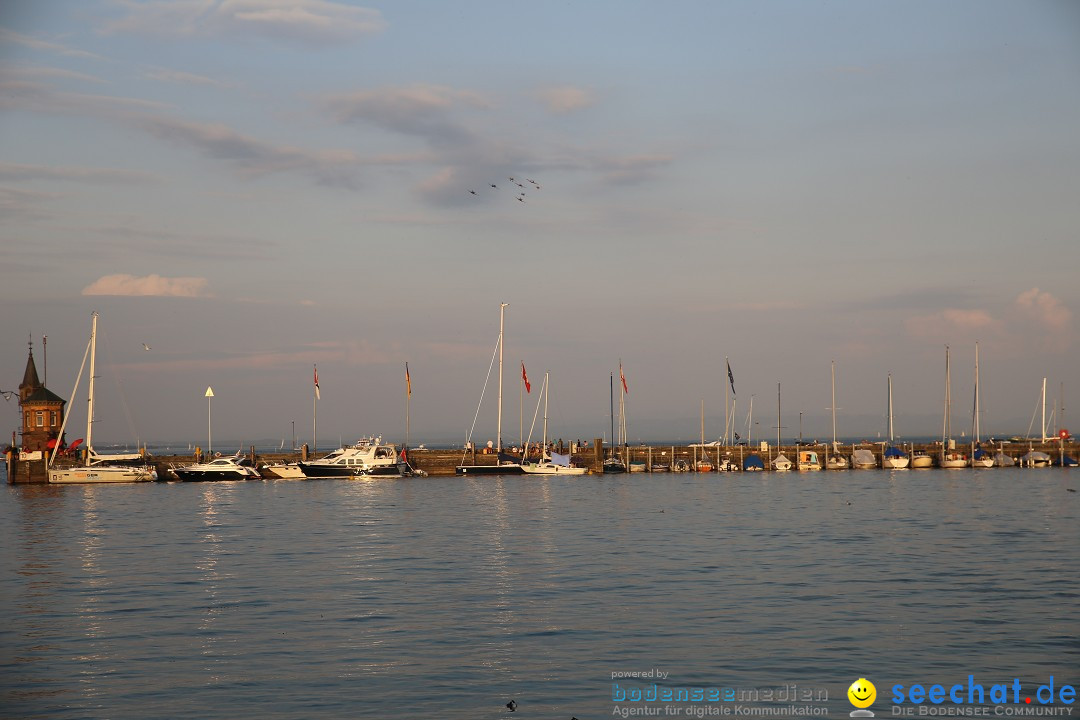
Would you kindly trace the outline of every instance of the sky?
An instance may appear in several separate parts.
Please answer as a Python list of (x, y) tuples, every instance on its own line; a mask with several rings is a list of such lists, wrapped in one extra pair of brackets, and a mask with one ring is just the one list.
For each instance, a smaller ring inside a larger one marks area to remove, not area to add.
[[(742, 436), (825, 438), (831, 434), (831, 364), (836, 368), (837, 432), (842, 437), (875, 438), (887, 432), (887, 378), (892, 377), (896, 434), (940, 437), (945, 417), (946, 348), (950, 347), (953, 434), (971, 433), (977, 341), (983, 435), (1040, 433), (1042, 378), (1047, 378), (1046, 414), (1067, 427), (1077, 397), (1075, 312), (1080, 305), (1080, 3), (1062, 1), (756, 2), (352, 2), (322, 0), (15, 0), (0, 7), (0, 390), (17, 390), (31, 343), (39, 371), (52, 391), (69, 398), (89, 336), (91, 312), (99, 312), (95, 437), (103, 441), (241, 444), (292, 439), (327, 447), (377, 433), (396, 441), (482, 444), (497, 437), (497, 363), (487, 383), (504, 308), (503, 442), (529, 434), (545, 372), (550, 372), (549, 435), (566, 438), (611, 438), (611, 381), (623, 367), (629, 441), (695, 441), (723, 436), (729, 361), (735, 389), (734, 423)], [(20, 425), (16, 400), (0, 403), (0, 428)], [(75, 402), (68, 439), (84, 435), (85, 403)], [(533, 389), (521, 400), (522, 363)]]

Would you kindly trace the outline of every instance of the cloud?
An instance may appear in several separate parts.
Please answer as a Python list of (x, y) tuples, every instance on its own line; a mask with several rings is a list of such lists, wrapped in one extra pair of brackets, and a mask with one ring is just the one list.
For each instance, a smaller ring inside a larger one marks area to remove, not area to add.
[(1058, 300), (1046, 292), (1042, 292), (1036, 287), (1022, 293), (1016, 299), (1016, 305), (1033, 319), (1052, 331), (1063, 332), (1067, 330), (1071, 322), (1071, 311)]
[(5, 28), (0, 28), (0, 44), (7, 43), (15, 44), (35, 50), (41, 50), (66, 56), (93, 59), (104, 59), (98, 55), (59, 44), (20, 34)]
[(1071, 327), (1072, 317), (1071, 312), (1060, 300), (1036, 287), (1019, 294), (1015, 301), (1015, 306), (1023, 321), (1031, 324), (1043, 332), (1042, 343), (1046, 349), (1063, 351), (1071, 342)]
[(641, 155), (628, 157), (603, 158), (596, 161), (594, 167), (610, 185), (629, 185), (644, 182), (655, 177), (659, 169), (671, 164), (671, 157), (664, 155)]
[(364, 160), (351, 151), (315, 151), (285, 146), (277, 146), (242, 134), (224, 125), (196, 123), (159, 116), (144, 116), (134, 121), (138, 126), (160, 139), (193, 147), (208, 157), (228, 161), (238, 167), (243, 175), (258, 176), (289, 171), (301, 171), (312, 177), (320, 184), (355, 187), (354, 171), (361, 165), (396, 162), (392, 157)]
[(353, 42), (362, 37), (382, 32), (387, 26), (379, 11), (326, 0), (222, 0), (215, 2), (208, 0), (157, 0), (146, 2), (121, 0), (123, 15), (102, 27), (106, 33), (133, 33), (180, 37), (257, 37), (313, 47)]
[(100, 78), (80, 72), (59, 68), (45, 66), (29, 65), (18, 65), (8, 68), (8, 71), (27, 78), (33, 78), (37, 77), (46, 78), (56, 78), (77, 80), (82, 82), (98, 84), (103, 84), (106, 82)]
[(232, 87), (231, 83), (218, 79), (197, 74), (163, 68), (154, 68), (144, 73), (145, 77), (154, 80), (174, 84), (200, 86), (208, 86), (220, 88), (227, 88)]
[(593, 98), (589, 92), (580, 88), (569, 86), (544, 88), (537, 92), (537, 96), (550, 112), (556, 114), (565, 114), (588, 107), (593, 104)]
[(479, 108), (489, 107), (489, 103), (477, 93), (438, 86), (418, 86), (362, 91), (331, 96), (323, 104), (333, 119), (342, 124), (370, 124), (390, 132), (421, 137), (438, 147), (454, 147), (473, 142), (472, 134), (460, 123), (453, 118), (453, 111), (460, 106)]
[(968, 309), (948, 308), (936, 313), (911, 317), (905, 320), (905, 327), (909, 335), (922, 340), (948, 342), (960, 336), (966, 339), (977, 335), (998, 334), (1002, 324), (988, 312), (980, 309)]
[(204, 291), (208, 282), (206, 278), (190, 277), (167, 278), (154, 274), (142, 277), (137, 277), (126, 274), (115, 274), (102, 277), (83, 289), (82, 295), (87, 296), (105, 295), (110, 296), (147, 296), (170, 297), (207, 297)]
[(74, 167), (54, 167), (0, 162), (0, 179), (23, 181), (41, 180), (86, 181), (128, 184), (144, 184), (152, 182), (160, 182), (161, 178), (149, 173), (122, 169)]
[(19, 218), (40, 219), (46, 215), (38, 209), (40, 205), (60, 197), (56, 194), (32, 191), (18, 188), (0, 186), (0, 218), (6, 219)]
[(0, 109), (52, 113), (66, 115), (84, 115), (114, 119), (126, 117), (133, 112), (164, 109), (164, 105), (157, 102), (122, 97), (64, 92), (58, 91), (33, 79), (33, 72), (23, 68), (0, 66)]

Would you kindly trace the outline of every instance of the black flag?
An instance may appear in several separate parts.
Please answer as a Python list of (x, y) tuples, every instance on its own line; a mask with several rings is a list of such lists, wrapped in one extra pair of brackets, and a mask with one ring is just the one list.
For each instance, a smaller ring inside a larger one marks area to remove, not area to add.
[(735, 391), (733, 375), (730, 365), (730, 361), (726, 361), (727, 363), (727, 372), (729, 379), (731, 387), (732, 393), (733, 395), (737, 394)]

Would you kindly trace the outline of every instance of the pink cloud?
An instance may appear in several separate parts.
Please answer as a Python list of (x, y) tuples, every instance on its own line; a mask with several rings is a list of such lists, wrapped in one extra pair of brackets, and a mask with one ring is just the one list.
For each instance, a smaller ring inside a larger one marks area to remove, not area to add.
[(1022, 319), (1045, 332), (1042, 341), (1045, 348), (1053, 350), (1064, 350), (1071, 342), (1071, 334), (1072, 315), (1070, 310), (1059, 300), (1046, 292), (1042, 292), (1036, 287), (1023, 292), (1016, 298), (1015, 305)]
[(908, 318), (905, 322), (905, 327), (909, 335), (926, 340), (945, 341), (975, 334), (994, 335), (1000, 330), (1000, 322), (985, 310), (948, 308), (939, 312), (928, 315)]
[(593, 104), (593, 99), (589, 93), (583, 89), (569, 86), (545, 88), (538, 92), (538, 96), (550, 112), (558, 114), (564, 114), (585, 108)]
[(205, 289), (208, 282), (206, 278), (192, 277), (180, 277), (168, 278), (154, 274), (142, 277), (138, 277), (126, 274), (115, 274), (101, 277), (82, 290), (82, 295), (87, 296), (105, 295), (110, 296), (147, 296), (170, 297), (206, 297)]

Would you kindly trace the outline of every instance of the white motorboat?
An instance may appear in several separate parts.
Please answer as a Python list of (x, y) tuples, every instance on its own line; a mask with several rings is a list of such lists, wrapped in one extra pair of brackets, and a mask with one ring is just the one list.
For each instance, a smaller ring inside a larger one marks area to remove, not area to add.
[(851, 468), (848, 459), (839, 453), (838, 449), (834, 444), (834, 454), (830, 454), (826, 453), (826, 469), (831, 470), (845, 470)]
[[(69, 467), (48, 467), (48, 479), (49, 483), (121, 483), (154, 481), (158, 479), (156, 469), (143, 454), (100, 455), (95, 452), (92, 443), (95, 401), (96, 374), (95, 369), (98, 313), (93, 312), (91, 335), (72, 395), (75, 397), (88, 354), (90, 359), (88, 393), (86, 444), (86, 460), (82, 465)], [(62, 438), (67, 420), (66, 415), (59, 431)], [(59, 445), (53, 449), (50, 461), (54, 460)]]
[(260, 474), (267, 479), (304, 479), (306, 476), (303, 471), (298, 462), (280, 462), (266, 465), (259, 467)]
[(369, 437), (358, 440), (355, 444), (335, 450), (322, 458), (297, 464), (304, 476), (309, 478), (318, 477), (349, 477), (361, 471), (367, 471), (370, 475), (382, 468), (394, 467), (399, 461), (398, 453), (395, 445), (382, 442), (382, 437)]
[(260, 475), (248, 462), (247, 458), (240, 456), (221, 456), (206, 462), (172, 469), (180, 481), (190, 482), (195, 481), (217, 481), (262, 479)]
[(933, 467), (933, 457), (926, 453), (921, 451), (913, 451), (911, 453), (911, 458), (910, 467), (916, 469), (923, 469)]
[(822, 465), (816, 451), (804, 450), (800, 450), (798, 454), (798, 467), (799, 471), (821, 471)]

